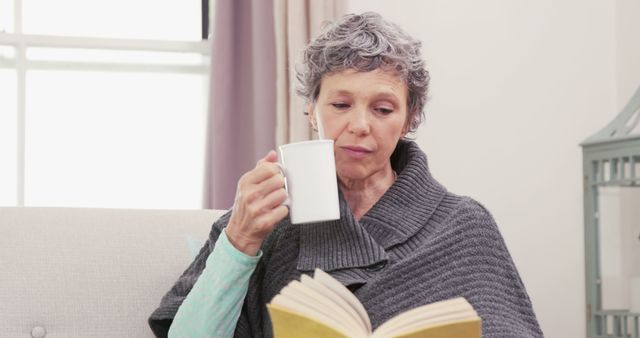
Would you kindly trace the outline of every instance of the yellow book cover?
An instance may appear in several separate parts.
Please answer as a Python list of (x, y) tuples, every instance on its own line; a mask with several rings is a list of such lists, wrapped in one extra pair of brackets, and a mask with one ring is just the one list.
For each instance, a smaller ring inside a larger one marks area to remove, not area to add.
[(303, 275), (300, 281), (294, 280), (282, 289), (267, 306), (272, 322), (274, 337), (279, 338), (301, 337), (310, 338), (388, 338), (481, 338), (481, 320), (471, 305), (463, 298), (455, 298), (421, 306), (404, 312), (392, 318), (373, 331), (368, 315), (360, 302), (346, 287), (322, 270), (316, 269), (313, 278)]

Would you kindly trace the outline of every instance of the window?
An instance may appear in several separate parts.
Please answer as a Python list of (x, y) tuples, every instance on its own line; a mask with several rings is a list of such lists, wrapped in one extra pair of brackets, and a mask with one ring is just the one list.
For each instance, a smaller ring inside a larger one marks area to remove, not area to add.
[(209, 41), (202, 41), (201, 2), (135, 0), (92, 1), (82, 0), (0, 0), (0, 188), (0, 205), (142, 208), (201, 208), (206, 111), (208, 92), (208, 63)]
[(195, 41), (201, 38), (201, 1), (186, 1), (172, 0), (166, 1), (144, 0), (111, 0), (107, 1), (99, 0), (21, 0), (23, 16), (23, 32), (29, 34), (136, 39)]
[(0, 0), (0, 33), (12, 33), (14, 26), (13, 16), (14, 10), (14, 0)]
[(0, 133), (0, 205), (14, 205), (18, 202), (16, 192), (17, 186), (17, 142), (16, 144), (17, 132), (16, 87), (16, 74), (15, 70), (0, 68), (0, 92), (3, 98), (0, 101)]

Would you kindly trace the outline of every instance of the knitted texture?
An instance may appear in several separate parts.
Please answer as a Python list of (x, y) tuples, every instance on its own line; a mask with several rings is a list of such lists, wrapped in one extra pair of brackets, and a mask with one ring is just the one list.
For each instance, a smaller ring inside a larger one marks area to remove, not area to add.
[[(397, 180), (374, 206), (359, 220), (355, 219), (342, 195), (340, 199), (341, 218), (336, 221), (299, 225), (291, 225), (288, 218), (282, 221), (261, 246), (264, 254), (251, 277), (249, 287), (235, 333), (235, 337), (273, 337), (266, 305), (291, 279), (298, 279), (302, 273), (309, 274), (317, 267), (326, 271), (350, 289), (366, 308), (374, 328), (403, 311), (441, 300), (462, 296), (470, 302), (481, 317), (484, 337), (542, 337), (530, 300), (493, 218), (484, 207), (472, 199), (450, 193), (432, 177), (428, 169), (426, 156), (413, 141), (400, 141), (391, 159), (392, 165), (398, 174)], [(179, 306), (201, 273), (213, 244), (231, 216), (227, 213), (214, 223), (209, 239), (196, 258), (161, 301), (160, 305), (149, 318), (149, 324), (157, 337), (164, 337)]]

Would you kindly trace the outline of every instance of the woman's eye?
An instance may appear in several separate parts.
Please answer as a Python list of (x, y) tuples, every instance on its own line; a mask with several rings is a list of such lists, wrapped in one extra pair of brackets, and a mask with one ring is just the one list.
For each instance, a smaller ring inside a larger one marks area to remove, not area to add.
[(338, 109), (345, 109), (349, 108), (349, 104), (345, 103), (332, 103), (332, 106)]
[(389, 114), (393, 112), (393, 109), (382, 107), (378, 107), (380, 108), (376, 108), (375, 110), (385, 115)]

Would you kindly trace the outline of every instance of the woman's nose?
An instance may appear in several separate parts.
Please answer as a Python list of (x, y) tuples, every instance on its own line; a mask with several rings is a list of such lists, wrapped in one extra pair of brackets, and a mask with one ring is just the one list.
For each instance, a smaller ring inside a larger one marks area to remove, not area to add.
[(370, 123), (369, 123), (366, 109), (356, 109), (358, 110), (352, 111), (349, 122), (349, 131), (358, 135), (368, 134), (370, 131)]

